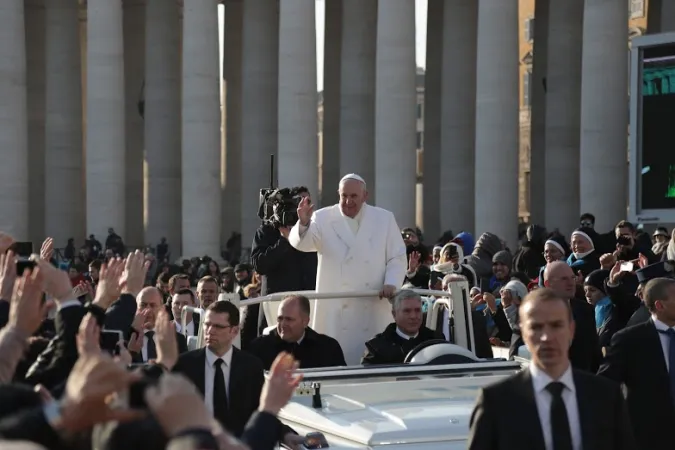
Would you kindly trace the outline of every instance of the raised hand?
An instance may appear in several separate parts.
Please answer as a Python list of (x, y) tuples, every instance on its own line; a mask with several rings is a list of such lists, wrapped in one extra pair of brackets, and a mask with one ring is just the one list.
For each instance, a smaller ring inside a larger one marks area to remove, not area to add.
[(100, 343), (100, 329), (95, 318), (89, 312), (81, 322), (76, 339), (79, 356), (89, 355), (90, 356), (95, 356), (101, 354)]
[(55, 267), (48, 260), (39, 259), (37, 265), (42, 273), (44, 280), (44, 290), (48, 293), (55, 299), (57, 303), (73, 299), (72, 292), (72, 285), (68, 273)]
[(121, 281), (122, 287), (122, 293), (130, 294), (136, 296), (142, 289), (144, 287), (147, 271), (150, 265), (150, 261), (145, 261), (144, 255), (138, 249), (135, 252), (128, 255), (126, 259)]
[(97, 286), (95, 298), (93, 303), (102, 308), (106, 309), (120, 296), (121, 292), (122, 278), (125, 262), (119, 258), (112, 258), (106, 263), (102, 264), (99, 274), (99, 282)]
[(261, 392), (259, 411), (264, 411), (276, 415), (288, 402), (292, 396), (296, 388), (302, 380), (302, 374), (296, 374), (299, 364), (289, 353), (282, 352), (276, 358), (271, 367)]
[(9, 249), (15, 242), (14, 238), (10, 236), (10, 235), (3, 232), (0, 232), (0, 253), (5, 254)]
[(48, 236), (42, 244), (40, 251), (40, 258), (44, 260), (51, 261), (53, 255), (54, 249), (54, 243), (53, 238), (49, 237)]
[(17, 275), (16, 268), (16, 263), (17, 259), (13, 251), (10, 251), (5, 254), (0, 254), (0, 299), (8, 301), (11, 300)]
[(304, 197), (300, 202), (297, 209), (297, 213), (299, 218), (300, 223), (304, 226), (308, 226), (310, 222), (314, 209), (314, 205), (310, 203), (310, 197)]
[(40, 326), (46, 315), (48, 309), (52, 306), (52, 302), (48, 302), (42, 303), (42, 293), (43, 278), (40, 269), (36, 268), (32, 272), (28, 271), (24, 272), (23, 276), (16, 280), (11, 298), (11, 303), (8, 324), (21, 331), (27, 336), (32, 335)]
[(167, 312), (163, 309), (158, 312), (155, 323), (155, 338), (157, 354), (157, 363), (162, 365), (170, 370), (176, 364), (178, 357), (178, 348), (175, 328), (171, 323)]

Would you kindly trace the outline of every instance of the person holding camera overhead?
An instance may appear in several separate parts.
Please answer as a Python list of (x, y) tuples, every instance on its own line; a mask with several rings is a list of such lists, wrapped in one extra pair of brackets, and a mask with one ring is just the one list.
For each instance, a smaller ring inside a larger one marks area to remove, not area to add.
[[(283, 188), (271, 193), (269, 197), (275, 211), (274, 217), (263, 222), (257, 230), (253, 242), (251, 250), (251, 261), (253, 268), (258, 274), (266, 277), (266, 294), (291, 291), (315, 290), (317, 264), (317, 252), (303, 252), (295, 249), (288, 241), (290, 230), (297, 221), (297, 204), (304, 198), (308, 198), (311, 204), (311, 198), (309, 190), (303, 186), (289, 188)], [(241, 338), (243, 347), (257, 336), (257, 323), (260, 305), (253, 305), (248, 307), (243, 323)]]

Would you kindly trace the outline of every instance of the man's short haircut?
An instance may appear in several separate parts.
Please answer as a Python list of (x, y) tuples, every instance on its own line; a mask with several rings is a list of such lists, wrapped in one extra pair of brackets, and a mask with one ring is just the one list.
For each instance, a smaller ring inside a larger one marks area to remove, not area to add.
[(194, 293), (191, 289), (187, 288), (183, 288), (174, 293), (174, 295), (189, 295), (191, 298), (193, 304), (197, 303), (196, 302), (195, 294)]
[(226, 301), (216, 301), (207, 307), (206, 311), (209, 311), (213, 313), (228, 314), (228, 322), (230, 326), (238, 326), (240, 322), (240, 315), (239, 310), (232, 302)]
[(305, 193), (310, 194), (308, 187), (304, 186), (295, 186), (290, 189), (291, 195), (296, 196)]
[(298, 304), (301, 311), (305, 314), (309, 316), (310, 314), (310, 301), (306, 296), (298, 294), (293, 294), (287, 296), (282, 299), (282, 301), (291, 300), (295, 300)]
[(159, 276), (158, 281), (164, 284), (168, 284), (171, 278), (171, 275), (168, 273), (163, 273)]
[(93, 268), (99, 271), (102, 265), (102, 261), (98, 259), (94, 259), (96, 260), (91, 261), (89, 265), (90, 268)]
[(401, 307), (401, 303), (405, 300), (410, 299), (414, 299), (422, 303), (422, 299), (420, 295), (409, 289), (403, 289), (397, 293), (391, 301), (393, 310), (398, 311)]
[(623, 228), (627, 228), (632, 232), (630, 233), (635, 233), (636, 229), (634, 225), (630, 222), (625, 220), (623, 220), (616, 224), (615, 230)]
[[(569, 300), (566, 299), (560, 296), (553, 290), (549, 288), (544, 287), (532, 291), (527, 294), (522, 301), (520, 307), (521, 312), (529, 303), (550, 302), (559, 302), (565, 306), (568, 312), (569, 320), (573, 322), (573, 312)], [(519, 316), (522, 318), (524, 314), (520, 313)]]
[(661, 278), (656, 278), (649, 281), (644, 288), (642, 294), (644, 303), (650, 312), (656, 311), (655, 302), (660, 300), (663, 301), (668, 299), (668, 294), (669, 288), (675, 284), (675, 279), (660, 277)]
[(181, 274), (176, 274), (171, 277), (168, 282), (168, 288), (169, 290), (173, 290), (178, 280), (188, 280), (189, 282), (189, 276), (186, 274), (179, 273)]
[(213, 276), (209, 275), (202, 277), (198, 282), (198, 284), (204, 284), (202, 283), (212, 282), (216, 284), (217, 285), (219, 285), (218, 281)]
[(588, 220), (595, 224), (596, 219), (594, 215), (590, 213), (585, 213), (580, 216), (580, 221)]

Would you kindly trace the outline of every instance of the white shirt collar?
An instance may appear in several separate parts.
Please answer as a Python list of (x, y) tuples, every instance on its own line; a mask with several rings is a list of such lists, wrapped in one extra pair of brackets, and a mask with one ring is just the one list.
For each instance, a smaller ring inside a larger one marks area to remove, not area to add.
[(668, 327), (665, 323), (661, 321), (654, 315), (651, 316), (657, 331), (667, 331), (672, 327)]
[(361, 207), (361, 208), (354, 218), (351, 218), (347, 216), (343, 213), (341, 209), (339, 210), (341, 215), (346, 219), (349, 220), (354, 220), (360, 225), (364, 210), (367, 206), (365, 202), (364, 202)]
[(227, 352), (221, 357), (218, 356), (214, 353), (207, 347), (205, 347), (205, 352), (207, 364), (211, 367), (213, 367), (217, 359), (221, 358), (227, 367), (231, 367), (231, 365), (233, 350), (232, 345)]
[(301, 337), (300, 338), (296, 343), (298, 345), (300, 345), (304, 339), (305, 335), (305, 334), (304, 330), (303, 333)]
[(556, 381), (560, 382), (568, 389), (574, 393), (576, 392), (573, 377), (571, 363), (567, 369), (557, 381), (553, 379), (534, 364), (529, 364), (529, 369), (532, 377), (535, 394), (537, 394), (545, 390), (550, 383)]
[(410, 336), (406, 334), (399, 329), (399, 327), (396, 327), (396, 333), (402, 338), (406, 340), (408, 340), (416, 338), (418, 336), (419, 332), (414, 335), (415, 336)]

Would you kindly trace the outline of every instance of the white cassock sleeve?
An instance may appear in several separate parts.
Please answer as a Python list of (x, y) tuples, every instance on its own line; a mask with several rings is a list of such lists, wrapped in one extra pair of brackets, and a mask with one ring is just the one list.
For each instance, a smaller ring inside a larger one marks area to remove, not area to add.
[(386, 267), (384, 284), (394, 286), (399, 290), (405, 279), (405, 275), (407, 271), (407, 256), (405, 244), (402, 238), (400, 230), (392, 213), (389, 213), (389, 221), (387, 229)]
[(299, 219), (290, 231), (288, 240), (291, 245), (298, 250), (304, 252), (321, 252), (321, 241), (320, 228), (316, 221), (316, 213), (314, 213), (307, 227), (301, 225)]

